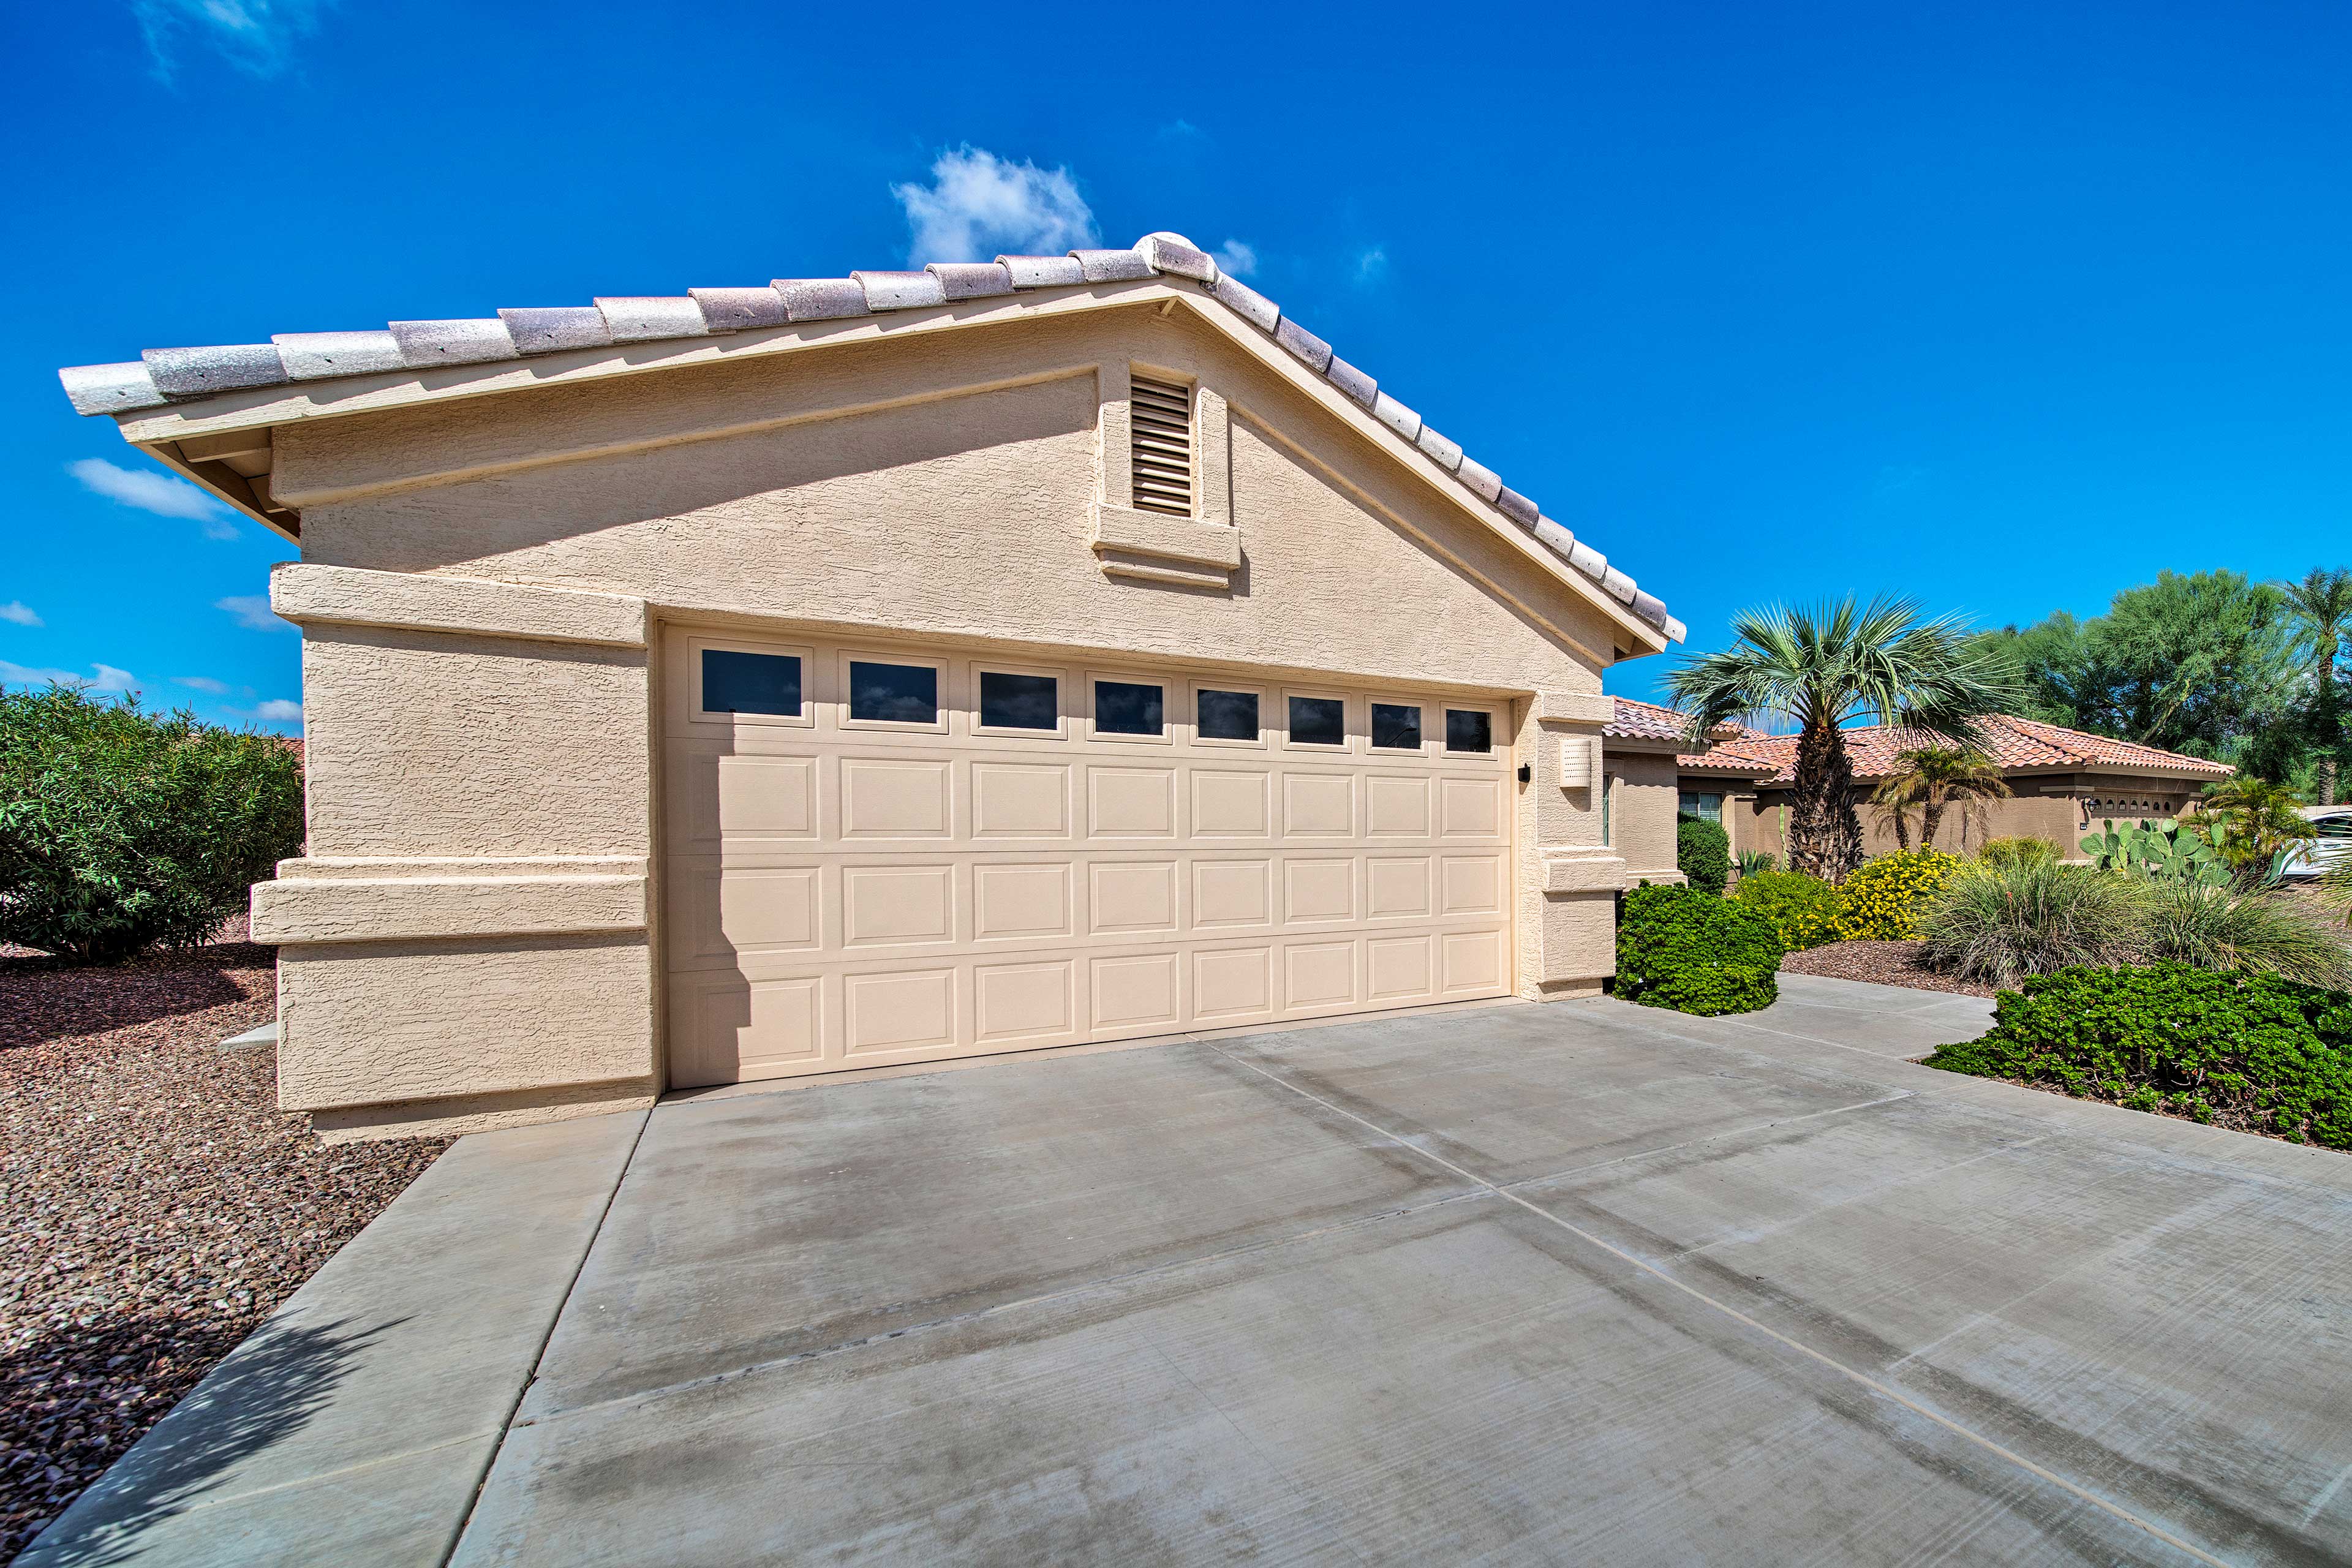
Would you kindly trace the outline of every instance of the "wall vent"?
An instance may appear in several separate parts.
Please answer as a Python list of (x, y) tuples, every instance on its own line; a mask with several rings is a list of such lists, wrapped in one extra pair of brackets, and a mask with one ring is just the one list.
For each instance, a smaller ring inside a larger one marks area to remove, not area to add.
[(1134, 508), (1188, 517), (1193, 512), (1193, 439), (1191, 387), (1130, 374), (1130, 437), (1133, 504)]

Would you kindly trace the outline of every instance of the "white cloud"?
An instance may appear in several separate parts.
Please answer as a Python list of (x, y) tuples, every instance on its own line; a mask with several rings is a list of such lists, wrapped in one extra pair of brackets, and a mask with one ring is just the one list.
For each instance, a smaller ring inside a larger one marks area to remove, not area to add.
[(1249, 277), (1255, 273), (1259, 264), (1258, 256), (1254, 247), (1237, 238), (1229, 237), (1212, 254), (1222, 270), (1239, 277)]
[(67, 471), (86, 488), (120, 503), (160, 515), (200, 521), (206, 537), (223, 541), (238, 537), (226, 507), (193, 484), (168, 475), (122, 468), (102, 459), (86, 458), (67, 464)]
[(1390, 262), (1383, 247), (1374, 246), (1366, 248), (1358, 255), (1355, 275), (1356, 281), (1361, 285), (1369, 285), (1378, 282), (1384, 277)]
[(1181, 117), (1159, 127), (1155, 134), (1162, 142), (1183, 142), (1200, 138), (1205, 134), (1190, 121)]
[(184, 676), (173, 678), (175, 684), (216, 696), (226, 696), (232, 689), (226, 683), (213, 678), (198, 676)]
[(301, 703), (284, 700), (268, 700), (259, 703), (254, 710), (255, 718), (263, 721), (280, 722), (299, 722), (302, 717)]
[(229, 614), (245, 628), (261, 631), (291, 630), (291, 625), (275, 616), (271, 611), (268, 599), (263, 595), (227, 596), (216, 601), (215, 607)]
[(41, 627), (45, 624), (38, 615), (20, 601), (13, 601), (0, 605), (0, 620), (28, 627)]
[(903, 206), (911, 230), (910, 260), (915, 266), (932, 261), (989, 260), (998, 254), (1057, 255), (1099, 243), (1094, 216), (1066, 167), (1042, 170), (1026, 161), (1016, 163), (969, 144), (941, 153), (932, 166), (932, 184), (894, 184), (891, 192)]
[(177, 64), (182, 44), (191, 42), (209, 47), (235, 66), (260, 78), (281, 75), (291, 63), (295, 46), (316, 31), (320, 14), (332, 0), (133, 0), (132, 6), (158, 76), (168, 82)]
[(93, 673), (86, 676), (64, 669), (28, 668), (0, 659), (0, 685), (43, 686), (54, 683), (79, 683), (100, 693), (136, 692), (141, 689), (141, 682), (131, 672), (101, 663), (92, 665)]

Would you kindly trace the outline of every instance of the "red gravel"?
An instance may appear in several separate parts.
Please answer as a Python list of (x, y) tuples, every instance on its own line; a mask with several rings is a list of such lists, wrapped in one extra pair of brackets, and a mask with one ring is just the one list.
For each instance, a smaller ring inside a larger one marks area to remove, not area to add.
[(1956, 994), (1991, 997), (1996, 988), (1978, 981), (1964, 979), (1927, 964), (1921, 956), (1925, 945), (1916, 942), (1849, 941), (1788, 953), (1780, 966), (1782, 971)]
[(275, 1016), (274, 949), (245, 942), (241, 921), (215, 944), (187, 953), (152, 955), (108, 968), (58, 969), (20, 949), (0, 950), (0, 1562), (14, 1554), (446, 1148), (446, 1140), (326, 1145), (275, 1107), (274, 1052), (221, 1053), (217, 1043)]

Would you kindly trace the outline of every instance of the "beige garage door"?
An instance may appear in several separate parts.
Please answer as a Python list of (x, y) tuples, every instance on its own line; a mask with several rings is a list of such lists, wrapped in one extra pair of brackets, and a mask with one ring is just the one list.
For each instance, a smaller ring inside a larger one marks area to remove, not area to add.
[(1507, 706), (1394, 689), (1244, 679), (1160, 668), (1001, 660), (908, 647), (800, 643), (673, 631), (667, 650), (665, 835), (671, 1082), (683, 1086), (799, 1075), (1507, 994), (1510, 985)]

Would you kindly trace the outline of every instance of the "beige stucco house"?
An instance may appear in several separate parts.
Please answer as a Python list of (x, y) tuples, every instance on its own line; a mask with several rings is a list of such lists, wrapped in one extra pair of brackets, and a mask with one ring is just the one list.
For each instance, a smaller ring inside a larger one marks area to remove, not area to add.
[(272, 581), (276, 610), (303, 629), (310, 841), (253, 900), (256, 937), (280, 944), (280, 1099), (332, 1137), (458, 1130), (639, 1105), (666, 1089), (854, 1071), (1491, 997), (1588, 994), (1612, 972), (1612, 899), (1629, 873), (1601, 822), (1601, 672), (1682, 636), (1664, 606), (1360, 370), (1178, 236), (1152, 235), (1132, 248), (881, 272), (181, 351), (62, 373), (75, 405), (300, 546)]
[[(1705, 752), (1687, 752), (1685, 720), (1670, 709), (1620, 697), (1604, 732), (1606, 839), (1617, 847), (1633, 875), (1670, 879), (1644, 868), (1674, 866), (1675, 821), (1685, 813), (1721, 823), (1734, 853), (1763, 852), (1786, 866), (1785, 834), (1795, 767), (1796, 736), (1768, 736), (1735, 724), (1717, 729)], [(2038, 837), (2056, 846), (2063, 858), (2084, 860), (2079, 839), (2105, 819), (2126, 822), (2179, 816), (2192, 808), (2202, 786), (2231, 773), (2227, 764), (2030, 720), (1999, 714), (1987, 721), (1988, 752), (2012, 795), (1984, 804), (1980, 816), (1954, 807), (1944, 816), (1936, 847), (1963, 853), (1990, 837)], [(1904, 750), (1937, 742), (1931, 735), (1878, 726), (1857, 726), (1845, 731), (1859, 797), (1890, 774)], [(1899, 847), (1893, 826), (1864, 805), (1865, 854), (1879, 855)], [(1908, 816), (1915, 845), (1920, 820), (1916, 809)]]

